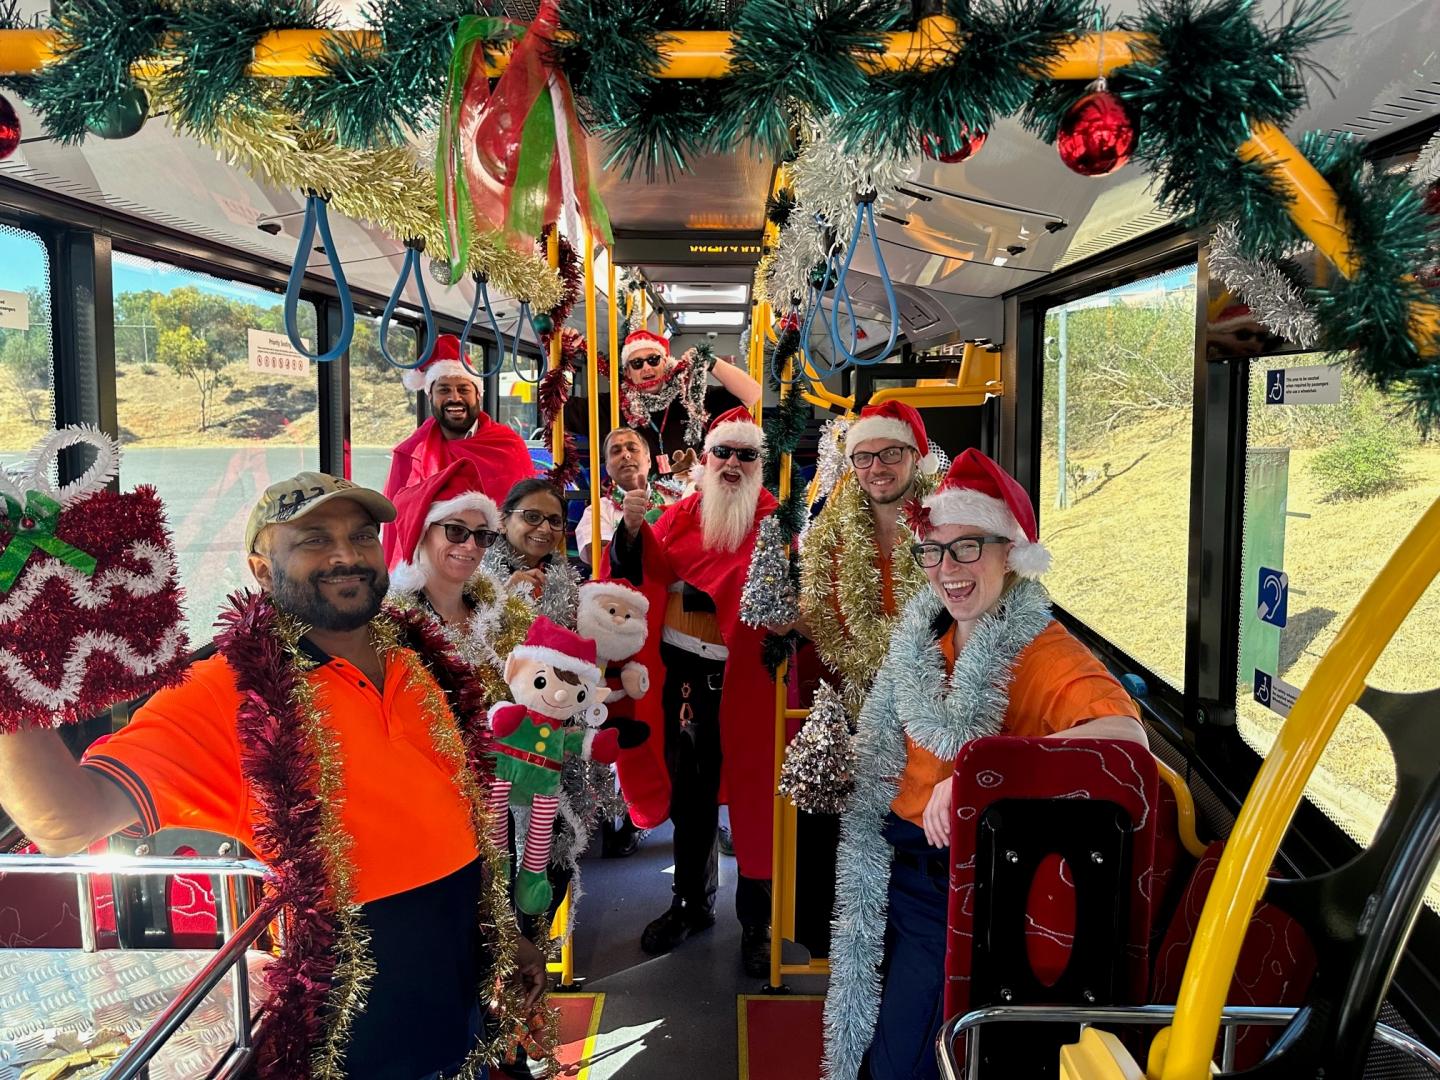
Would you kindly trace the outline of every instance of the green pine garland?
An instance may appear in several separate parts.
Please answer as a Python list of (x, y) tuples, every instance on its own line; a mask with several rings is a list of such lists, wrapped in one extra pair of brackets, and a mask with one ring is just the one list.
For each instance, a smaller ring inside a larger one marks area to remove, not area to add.
[(768, 221), (783, 230), (786, 226), (797, 204), (793, 190), (789, 188), (782, 188), (767, 199), (766, 208), (766, 217)]
[(1018, 112), (1045, 81), (1041, 73), (1047, 61), (1076, 38), (1091, 4), (1085, 0), (949, 0), (948, 11), (958, 30), (947, 62), (932, 71), (887, 72), (873, 78), (857, 106), (840, 114), (839, 131), (849, 146), (881, 149), (900, 157), (912, 157), (919, 151), (921, 139), (929, 134), (943, 146), (958, 146), (966, 136), (990, 131), (996, 118)]
[(1430, 338), (1427, 353), (1413, 337), (1408, 323), (1417, 305), (1436, 302), (1432, 294), (1413, 275), (1423, 263), (1436, 226), (1434, 218), (1425, 214), (1422, 196), (1404, 175), (1387, 175), (1365, 167), (1363, 142), (1353, 136), (1331, 137), (1315, 131), (1302, 140), (1300, 148), (1336, 191), (1349, 230), (1350, 250), (1359, 262), (1354, 276), (1348, 279), (1336, 273), (1325, 285), (1312, 288), (1308, 296), (1320, 325), (1320, 347), (1324, 350), (1350, 354), (1352, 366), (1380, 390), (1397, 394), (1423, 433), (1440, 423), (1440, 339)]
[(725, 147), (746, 139), (774, 153), (792, 144), (791, 131), (795, 106), (816, 115), (843, 113), (856, 105), (866, 89), (867, 76), (860, 64), (863, 58), (881, 55), (885, 47), (884, 34), (896, 26), (898, 6), (881, 0), (748, 0), (735, 21), (730, 77), (725, 81), (724, 108), (717, 121), (716, 136)]
[(64, 145), (79, 144), (87, 134), (87, 122), (102, 115), (107, 105), (117, 104), (133, 87), (130, 66), (143, 58), (162, 55), (165, 36), (174, 16), (174, 8), (164, 0), (85, 0), (58, 6), (51, 25), (60, 32), (56, 60), (36, 76), (27, 100), (41, 117), (50, 135)]
[(341, 147), (365, 149), (402, 143), (408, 133), (433, 127), (439, 118), (435, 110), (445, 94), (454, 41), (454, 32), (460, 18), (475, 12), (470, 0), (374, 0), (363, 11), (364, 20), (378, 31), (385, 45), (379, 52), (358, 47), (345, 40), (330, 40), (321, 61), (329, 74), (324, 77), (292, 80), (287, 99), (293, 109), (314, 124), (334, 132)]
[[(1285, 204), (1267, 168), (1238, 161), (1234, 151), (1248, 138), (1252, 125), (1268, 121), (1284, 129), (1304, 105), (1304, 51), (1344, 30), (1339, 0), (1297, 0), (1286, 22), (1270, 28), (1257, 22), (1253, 0), (1144, 0), (1141, 13), (1121, 26), (1150, 35), (1155, 43), (1135, 62), (1109, 76), (1107, 89), (1124, 103), (1139, 129), (1134, 158), (1158, 177), (1157, 198), (1162, 206), (1198, 222), (1238, 221), (1239, 233), (1256, 252), (1275, 249)], [(1066, 110), (1091, 89), (1087, 82), (1050, 82), (1034, 93), (1022, 117), (1028, 127), (1047, 142), (1053, 142)]]
[(236, 112), (263, 109), (268, 96), (254, 93), (254, 80), (245, 72), (256, 45), (268, 30), (324, 26), (322, 11), (313, 0), (194, 0), (177, 6), (169, 23), (168, 46), (179, 63), (161, 79), (161, 94), (170, 104), (174, 124), (193, 130), (202, 137), (214, 136), (219, 121)]

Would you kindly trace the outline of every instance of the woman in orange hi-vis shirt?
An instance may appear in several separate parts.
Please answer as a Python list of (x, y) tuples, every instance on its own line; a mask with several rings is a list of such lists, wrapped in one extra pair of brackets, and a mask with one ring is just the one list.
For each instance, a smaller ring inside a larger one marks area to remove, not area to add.
[(1035, 514), (1027, 493), (990, 458), (969, 449), (955, 461), (937, 492), (925, 499), (911, 554), (928, 578), (929, 588), (912, 598), (896, 625), (890, 648), (860, 713), (855, 788), (842, 819), (829, 992), (825, 1004), (825, 1074), (828, 1080), (852, 1080), (863, 1072), (871, 1080), (927, 1080), (939, 1077), (934, 1048), (942, 1017), (952, 770), (961, 747), (971, 739), (992, 735), (1088, 737), (1145, 741), (1135, 706), (1118, 682), (1051, 614), (1048, 594), (1037, 580), (1049, 566), (1050, 555), (1038, 541)]

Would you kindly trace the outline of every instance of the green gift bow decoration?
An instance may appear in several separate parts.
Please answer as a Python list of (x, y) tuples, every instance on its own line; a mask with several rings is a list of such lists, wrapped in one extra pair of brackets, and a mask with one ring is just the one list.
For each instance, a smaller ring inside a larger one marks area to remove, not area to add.
[(24, 506), (8, 494), (4, 496), (6, 513), (13, 536), (0, 554), (0, 593), (8, 592), (15, 582), (34, 551), (39, 549), (87, 575), (94, 574), (97, 564), (94, 557), (57, 537), (56, 533), (62, 508), (59, 502), (39, 491), (31, 490), (26, 493), (26, 502)]

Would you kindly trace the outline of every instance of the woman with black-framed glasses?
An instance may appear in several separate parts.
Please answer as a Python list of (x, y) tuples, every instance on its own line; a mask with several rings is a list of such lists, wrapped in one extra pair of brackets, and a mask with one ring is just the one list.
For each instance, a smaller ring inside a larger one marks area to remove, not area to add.
[(578, 604), (579, 575), (565, 557), (566, 503), (560, 491), (542, 478), (527, 478), (513, 486), (500, 510), (500, 536), (485, 554), (485, 566), (505, 579), (509, 588), (527, 592), (537, 606), (538, 611), (566, 628), (574, 629)]
[(1048, 594), (1039, 581), (1051, 558), (1039, 541), (1036, 516), (1027, 492), (992, 459), (972, 449), (957, 458), (937, 491), (924, 499), (910, 555), (929, 583), (908, 602), (892, 630), (889, 649), (859, 712), (854, 786), (843, 815), (837, 855), (837, 891), (825, 1017), (825, 1072), (833, 1080), (939, 1080), (934, 1044), (943, 1018), (951, 832), (958, 820), (952, 810), (952, 777), (961, 748), (978, 737), (997, 735), (1118, 739), (1146, 744), (1135, 705), (1117, 679), (1052, 616)]

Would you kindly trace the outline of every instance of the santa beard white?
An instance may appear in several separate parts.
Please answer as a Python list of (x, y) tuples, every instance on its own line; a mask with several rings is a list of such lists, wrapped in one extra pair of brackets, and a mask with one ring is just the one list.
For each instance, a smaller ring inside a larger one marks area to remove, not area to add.
[(706, 548), (723, 552), (735, 552), (752, 528), (761, 486), (761, 477), (758, 469), (751, 474), (743, 474), (739, 485), (733, 487), (720, 480), (718, 474), (723, 464), (712, 457), (700, 471), (698, 486), (701, 496), (700, 511), (703, 541)]
[(577, 614), (577, 634), (595, 641), (598, 657), (604, 661), (622, 660), (634, 656), (644, 646), (647, 630), (644, 618), (622, 625), (617, 625), (604, 615), (602, 609), (588, 603), (582, 603)]

